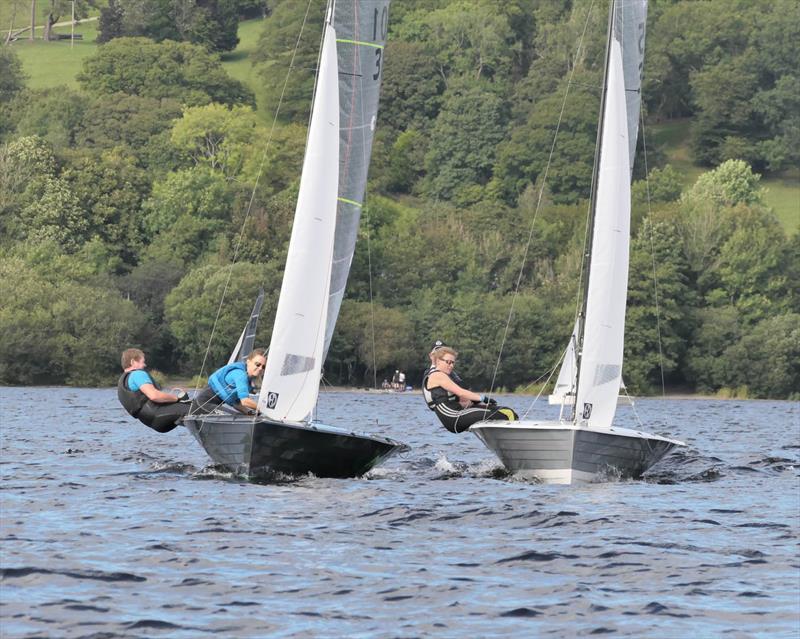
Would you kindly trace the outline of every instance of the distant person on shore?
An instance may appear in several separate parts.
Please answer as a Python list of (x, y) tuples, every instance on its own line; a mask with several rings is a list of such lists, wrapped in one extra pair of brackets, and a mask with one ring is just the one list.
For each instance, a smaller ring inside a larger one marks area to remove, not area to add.
[(254, 381), (263, 374), (267, 362), (264, 349), (254, 349), (244, 362), (236, 362), (222, 367), (213, 373), (208, 380), (208, 386), (197, 395), (192, 403), (191, 414), (207, 414), (214, 411), (219, 405), (226, 404), (244, 414), (255, 414), (258, 409), (257, 402), (249, 397), (254, 391)]
[(179, 394), (165, 393), (146, 370), (145, 354), (140, 349), (132, 348), (124, 351), (121, 356), (121, 365), (124, 371), (118, 382), (117, 388), (119, 401), (129, 414), (159, 433), (165, 433), (174, 429), (178, 423), (189, 411), (188, 395), (181, 389), (176, 389)]
[(437, 416), (446, 429), (454, 433), (464, 432), (472, 425), (480, 421), (514, 421), (519, 418), (511, 408), (498, 406), (495, 400), (468, 390), (455, 381), (453, 372), (457, 357), (457, 351), (437, 341), (439, 345), (435, 344), (429, 355), (432, 365), (423, 378), (422, 387), (423, 395), (428, 406)]

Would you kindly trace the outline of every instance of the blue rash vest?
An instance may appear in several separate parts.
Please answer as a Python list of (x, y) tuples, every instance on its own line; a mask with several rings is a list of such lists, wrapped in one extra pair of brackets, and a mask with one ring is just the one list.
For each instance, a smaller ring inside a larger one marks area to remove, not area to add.
[(127, 385), (128, 389), (134, 392), (139, 391), (142, 386), (148, 384), (152, 384), (155, 386), (153, 379), (143, 368), (130, 372), (127, 379)]
[(248, 398), (252, 389), (249, 380), (247, 373), (245, 362), (237, 362), (225, 366), (217, 370), (209, 377), (208, 384), (212, 391), (225, 403), (232, 406), (241, 403), (241, 400)]

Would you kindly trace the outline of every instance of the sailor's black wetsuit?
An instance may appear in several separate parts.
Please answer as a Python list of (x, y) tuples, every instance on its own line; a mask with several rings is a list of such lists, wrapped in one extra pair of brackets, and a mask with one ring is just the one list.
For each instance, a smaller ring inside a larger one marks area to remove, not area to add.
[[(423, 395), (429, 408), (434, 411), (446, 429), (454, 433), (461, 433), (477, 422), (486, 420), (509, 421), (517, 418), (515, 412), (510, 408), (498, 406), (479, 406), (464, 408), (459, 404), (458, 397), (441, 387), (428, 388), (428, 379), (433, 372), (443, 372), (432, 366), (424, 375), (422, 386)], [(453, 374), (444, 373), (453, 380)], [(457, 383), (462, 381), (459, 378)]]
[[(189, 404), (184, 402), (168, 403), (159, 403), (151, 401), (141, 390), (131, 391), (127, 383), (129, 375), (135, 371), (127, 371), (118, 380), (118, 399), (128, 413), (149, 427), (160, 433), (165, 433), (174, 429), (178, 424), (177, 422), (189, 412)], [(151, 378), (151, 382), (156, 389), (161, 390), (159, 385)]]

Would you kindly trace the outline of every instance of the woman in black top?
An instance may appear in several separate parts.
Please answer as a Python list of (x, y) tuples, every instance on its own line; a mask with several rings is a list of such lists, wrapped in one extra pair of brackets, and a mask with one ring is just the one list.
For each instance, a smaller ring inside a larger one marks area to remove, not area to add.
[(434, 411), (446, 429), (454, 433), (462, 433), (478, 421), (494, 420), (513, 421), (519, 418), (511, 408), (498, 406), (495, 400), (478, 394), (462, 387), (459, 383), (461, 380), (453, 373), (458, 353), (448, 346), (440, 345), (434, 347), (430, 354), (432, 365), (423, 378), (422, 389), (425, 400), (429, 408)]

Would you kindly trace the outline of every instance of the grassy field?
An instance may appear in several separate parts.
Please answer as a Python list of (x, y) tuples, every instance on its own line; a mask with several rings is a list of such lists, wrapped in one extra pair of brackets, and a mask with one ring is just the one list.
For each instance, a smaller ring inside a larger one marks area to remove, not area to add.
[(254, 19), (240, 22), (238, 30), (239, 43), (235, 51), (221, 54), (221, 60), (224, 67), (229, 74), (250, 88), (255, 94), (259, 117), (266, 123), (271, 124), (274, 114), (264, 112), (261, 108), (263, 101), (263, 92), (262, 88), (264, 80), (253, 65), (249, 55), (255, 50), (262, 29), (263, 19)]
[[(96, 50), (97, 21), (92, 21), (75, 25), (75, 34), (81, 34), (83, 39), (72, 42), (64, 40), (46, 42), (38, 39), (31, 42), (25, 39), (14, 42), (11, 46), (21, 60), (24, 71), (28, 76), (26, 82), (28, 87), (36, 89), (65, 85), (71, 88), (79, 88), (75, 77), (81, 69), (83, 60)], [(70, 34), (71, 26), (54, 27), (54, 33)], [(37, 29), (38, 36), (41, 30)]]
[[(96, 21), (78, 24), (74, 32), (83, 36), (82, 40), (76, 40), (71, 48), (69, 40), (50, 42), (19, 40), (11, 45), (22, 60), (29, 88), (41, 88), (64, 85), (77, 89), (76, 75), (81, 69), (83, 60), (96, 50)], [(705, 169), (692, 164), (689, 149), (689, 120), (677, 120), (662, 124), (649, 126), (645, 131), (649, 148), (658, 147), (665, 153), (667, 160), (683, 177), (684, 186), (690, 186)], [(221, 55), (222, 64), (229, 74), (254, 90), (258, 106), (263, 105), (263, 79), (251, 63), (250, 56), (257, 44), (261, 31), (262, 19), (240, 22), (238, 34), (241, 41), (235, 50)], [(800, 232), (800, 166), (781, 175), (762, 179), (762, 184), (766, 191), (767, 204), (774, 209), (788, 233)], [(271, 123), (273, 114), (259, 110), (259, 115), (264, 122)], [(69, 34), (71, 27), (67, 25), (55, 28), (56, 33)], [(18, 14), (15, 25), (21, 26), (21, 18)]]
[[(690, 186), (706, 169), (692, 165), (689, 150), (689, 120), (676, 120), (664, 124), (651, 126), (647, 132), (649, 146), (654, 144), (663, 150), (669, 163), (682, 175), (684, 187)], [(787, 233), (791, 235), (800, 231), (800, 167), (796, 167), (776, 176), (762, 177), (761, 184), (766, 194), (766, 202), (775, 212)]]

